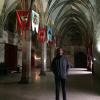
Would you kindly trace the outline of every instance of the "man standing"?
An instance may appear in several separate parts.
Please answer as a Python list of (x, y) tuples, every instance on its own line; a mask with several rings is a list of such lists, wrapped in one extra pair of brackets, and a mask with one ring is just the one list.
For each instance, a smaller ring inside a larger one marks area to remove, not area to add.
[(56, 55), (53, 60), (52, 62), (51, 69), (54, 74), (55, 78), (55, 86), (56, 100), (59, 100), (59, 96), (60, 86), (61, 84), (62, 90), (63, 100), (66, 100), (66, 80), (68, 72), (68, 70), (69, 66), (68, 61), (66, 57), (64, 57), (63, 53), (63, 49), (62, 48), (58, 48), (56, 51)]

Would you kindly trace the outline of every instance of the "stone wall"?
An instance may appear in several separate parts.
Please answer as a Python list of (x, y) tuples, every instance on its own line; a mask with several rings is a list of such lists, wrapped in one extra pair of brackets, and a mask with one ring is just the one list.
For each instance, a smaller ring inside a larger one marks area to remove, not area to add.
[(95, 18), (96, 24), (96, 29), (94, 35), (94, 46), (93, 50), (94, 58), (94, 62), (93, 67), (94, 65), (93, 70), (94, 68), (94, 74), (99, 77), (100, 77), (100, 0), (96, 0), (96, 20)]

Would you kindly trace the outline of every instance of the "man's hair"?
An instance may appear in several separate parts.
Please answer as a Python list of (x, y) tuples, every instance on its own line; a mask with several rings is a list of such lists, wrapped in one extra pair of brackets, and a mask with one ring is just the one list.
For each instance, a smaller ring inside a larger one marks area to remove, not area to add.
[(56, 54), (59, 55), (60, 53), (60, 48), (63, 52), (63, 48), (59, 47), (56, 49)]

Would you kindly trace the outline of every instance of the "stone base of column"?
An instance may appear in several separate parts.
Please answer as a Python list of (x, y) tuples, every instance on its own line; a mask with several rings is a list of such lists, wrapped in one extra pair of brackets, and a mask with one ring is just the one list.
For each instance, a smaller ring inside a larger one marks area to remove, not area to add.
[(87, 66), (87, 71), (92, 71), (90, 67), (91, 66)]
[(42, 76), (46, 76), (46, 72), (42, 70), (41, 70), (39, 75)]
[(17, 83), (22, 84), (27, 84), (31, 83), (30, 79), (26, 78), (23, 78)]

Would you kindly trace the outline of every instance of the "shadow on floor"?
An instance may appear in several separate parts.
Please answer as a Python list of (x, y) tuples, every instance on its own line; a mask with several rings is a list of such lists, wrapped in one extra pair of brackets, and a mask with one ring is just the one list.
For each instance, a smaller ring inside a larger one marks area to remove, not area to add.
[(98, 81), (94, 78), (92, 74), (81, 74), (79, 75), (69, 75), (68, 78), (68, 83), (69, 91), (74, 90), (76, 90), (82, 92), (96, 94), (100, 95), (100, 84), (99, 86), (100, 82), (98, 79)]

